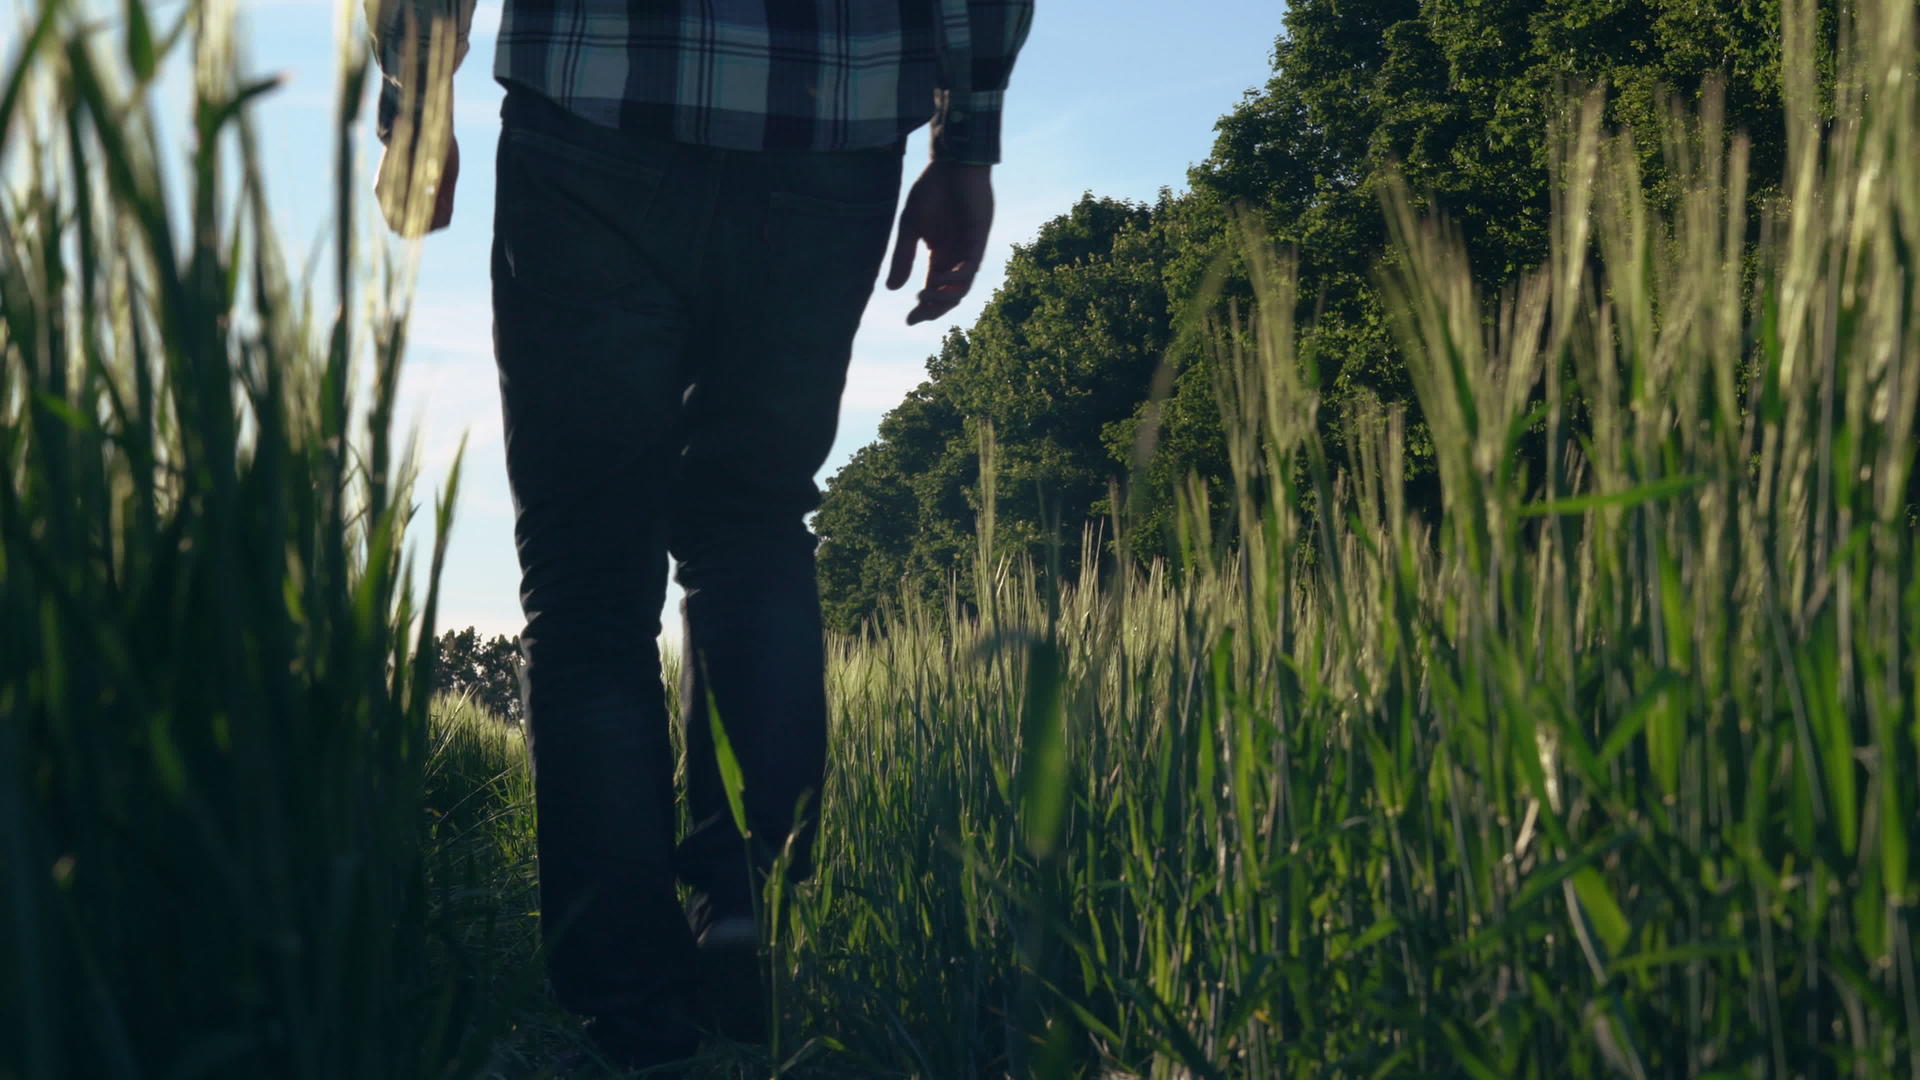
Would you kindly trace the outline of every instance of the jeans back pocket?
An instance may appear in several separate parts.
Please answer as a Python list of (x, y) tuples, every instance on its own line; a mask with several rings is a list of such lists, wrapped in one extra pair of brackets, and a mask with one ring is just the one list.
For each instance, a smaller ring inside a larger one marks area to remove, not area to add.
[(601, 303), (641, 291), (648, 267), (643, 248), (648, 214), (666, 173), (662, 168), (580, 144), (543, 131), (509, 126), (503, 132), (498, 159), (496, 229), (504, 264), (513, 284), (552, 300), (575, 304)]
[(794, 326), (817, 326), (829, 341), (850, 340), (871, 295), (891, 232), (901, 179), (901, 160), (897, 155), (867, 152), (814, 155), (789, 165), (769, 193), (766, 232), (770, 294), (780, 297)]

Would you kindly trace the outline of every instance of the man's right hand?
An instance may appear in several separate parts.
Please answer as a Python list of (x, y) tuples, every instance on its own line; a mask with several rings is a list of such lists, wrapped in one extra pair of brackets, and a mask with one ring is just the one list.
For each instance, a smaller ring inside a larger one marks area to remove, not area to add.
[(896, 244), (886, 285), (889, 290), (899, 290), (910, 277), (920, 241), (925, 240), (929, 251), (927, 281), (906, 321), (909, 325), (938, 318), (952, 310), (968, 292), (983, 260), (994, 211), (990, 166), (938, 161), (930, 163), (910, 191), (900, 216)]
[[(389, 145), (383, 153), (376, 178), (376, 196), (389, 227), (402, 236), (419, 235), (423, 230), (408, 228), (407, 203), (413, 180), (412, 175), (417, 165), (416, 153)], [(421, 177), (422, 182), (431, 183), (431, 209), (424, 232), (438, 231), (448, 226), (452, 218), (459, 167), (459, 153), (457, 140), (449, 133), (446, 154), (436, 182), (430, 177)]]

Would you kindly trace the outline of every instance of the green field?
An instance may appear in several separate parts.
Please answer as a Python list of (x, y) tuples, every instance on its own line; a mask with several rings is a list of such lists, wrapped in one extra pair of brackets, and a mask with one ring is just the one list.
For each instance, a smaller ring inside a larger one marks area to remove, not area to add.
[[(1664, 214), (1643, 196), (1636, 151), (1577, 93), (1557, 116), (1553, 257), (1496, 297), (1476, 295), (1460, 238), (1386, 194), (1394, 252), (1379, 269), (1439, 466), (1442, 513), (1422, 520), (1404, 496), (1405, 417), (1359, 406), (1339, 417), (1351, 466), (1330, 464), (1286, 255), (1249, 240), (1238, 257), (1259, 302), (1203, 308), (1228, 421), (1234, 513), (1216, 518), (1196, 477), (1176, 552), (1149, 564), (1085, 557), (1072, 585), (993, 548), (992, 433), (983, 431), (978, 605), (907, 606), (830, 649), (833, 752), (816, 878), (766, 898), (776, 1019), (771, 1046), (715, 1048), (711, 1077), (1919, 1077), (1920, 552), (1915, 525), (1920, 371), (1920, 43), (1910, 0), (1858, 0), (1836, 52), (1815, 40), (1804, 2), (1786, 1), (1782, 72), (1792, 146), (1779, 200), (1751, 214), (1745, 142), (1707, 108), (1675, 117), (1665, 151), (1684, 195)], [(133, 3), (124, 33), (88, 37), (55, 5), (3, 93), (5, 200), (0, 243), (0, 1077), (537, 1077), (574, 1038), (544, 997), (536, 952), (529, 773), (518, 730), (430, 691), (435, 574), (400, 557), (416, 494), (388, 429), (406, 322), (403, 276), (355, 242), (360, 203), (343, 165), (332, 287), (352, 301), (325, 315), (286, 282), (219, 24), (191, 9), (178, 39)], [(170, 44), (198, 56), (201, 145), (182, 210), (163, 196), (143, 83)], [(351, 401), (355, 366), (373, 371), (371, 400)], [(358, 101), (365, 69), (352, 62), (341, 100)]]

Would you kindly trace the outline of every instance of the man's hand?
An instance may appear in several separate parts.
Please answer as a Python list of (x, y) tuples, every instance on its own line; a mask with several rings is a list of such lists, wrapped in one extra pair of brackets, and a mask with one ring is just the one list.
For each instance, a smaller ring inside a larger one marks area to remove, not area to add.
[(989, 166), (938, 161), (930, 163), (911, 188), (900, 217), (895, 247), (885, 287), (898, 291), (911, 275), (919, 243), (924, 240), (930, 250), (926, 283), (906, 321), (908, 325), (935, 319), (951, 311), (968, 292), (982, 264), (994, 210)]
[[(417, 235), (420, 231), (417, 226), (408, 228), (407, 206), (414, 181), (412, 174), (419, 165), (416, 154), (389, 145), (383, 154), (376, 179), (376, 194), (389, 227), (401, 235)], [(430, 184), (431, 211), (424, 232), (438, 231), (448, 226), (452, 218), (459, 167), (458, 141), (449, 133), (446, 154), (437, 177), (422, 175), (419, 182)]]

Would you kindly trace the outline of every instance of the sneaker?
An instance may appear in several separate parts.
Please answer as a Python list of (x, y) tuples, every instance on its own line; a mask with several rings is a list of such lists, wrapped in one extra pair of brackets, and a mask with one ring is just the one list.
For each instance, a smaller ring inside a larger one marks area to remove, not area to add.
[(763, 1044), (767, 1037), (768, 1001), (761, 952), (762, 940), (758, 923), (751, 914), (723, 909), (705, 894), (696, 894), (688, 910), (689, 926), (696, 941), (700, 1005), (705, 1018), (716, 1034), (742, 1043)]
[(717, 949), (757, 949), (760, 944), (760, 936), (757, 922), (751, 916), (733, 915), (714, 919), (701, 930), (696, 938), (696, 946), (702, 950)]
[(757, 948), (760, 943), (759, 927), (754, 917), (751, 898), (743, 892), (738, 895), (729, 895), (733, 890), (709, 892), (695, 890), (685, 910), (689, 928), (697, 948)]

